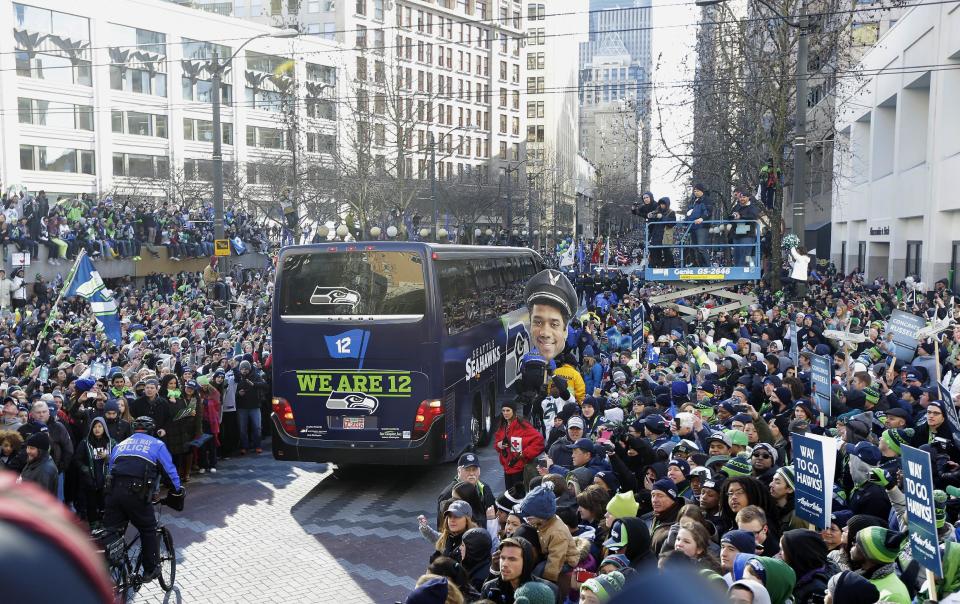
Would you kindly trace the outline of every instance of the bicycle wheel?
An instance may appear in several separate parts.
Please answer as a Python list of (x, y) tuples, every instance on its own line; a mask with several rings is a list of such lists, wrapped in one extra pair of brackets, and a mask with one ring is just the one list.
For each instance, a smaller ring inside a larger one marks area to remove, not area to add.
[(123, 563), (118, 564), (111, 564), (109, 568), (109, 575), (114, 588), (114, 600), (115, 604), (126, 604), (130, 594), (128, 583), (127, 565)]
[(174, 586), (176, 574), (176, 554), (171, 533), (165, 526), (158, 529), (159, 545), (159, 566), (160, 570), (159, 581), (161, 588), (165, 591), (170, 591)]

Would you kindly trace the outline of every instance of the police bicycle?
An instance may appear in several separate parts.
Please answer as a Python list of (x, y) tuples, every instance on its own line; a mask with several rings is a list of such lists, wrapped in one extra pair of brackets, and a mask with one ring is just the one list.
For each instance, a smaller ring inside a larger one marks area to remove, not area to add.
[[(109, 575), (114, 585), (115, 603), (122, 604), (129, 602), (145, 583), (142, 579), (143, 570), (141, 541), (139, 531), (128, 541), (125, 536), (127, 524), (120, 529), (97, 529), (92, 532), (93, 538), (99, 549), (105, 556)], [(177, 561), (172, 535), (169, 530), (162, 522), (162, 505), (168, 505), (176, 509), (182, 509), (182, 495), (177, 502), (168, 498), (156, 499), (152, 502), (157, 519), (157, 528), (159, 547), (158, 567), (160, 572), (157, 578), (161, 588), (166, 592), (172, 591), (175, 583)]]

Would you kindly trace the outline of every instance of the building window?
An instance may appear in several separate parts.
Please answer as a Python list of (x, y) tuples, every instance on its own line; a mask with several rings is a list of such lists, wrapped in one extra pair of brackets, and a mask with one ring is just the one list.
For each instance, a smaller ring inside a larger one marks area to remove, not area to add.
[(249, 147), (254, 147), (266, 149), (275, 149), (280, 150), (285, 148), (285, 139), (284, 132), (280, 129), (252, 126), (246, 126), (246, 145)]
[(24, 39), (29, 40), (36, 36), (36, 47), (31, 48), (15, 40), (15, 66), (17, 75), (62, 84), (92, 86), (92, 76), (89, 22), (87, 18), (30, 6), (13, 3), (15, 29), (25, 33)]
[[(194, 80), (184, 77), (182, 80), (182, 96), (185, 101), (192, 101), (204, 103), (212, 103), (212, 82), (208, 80)], [(232, 85), (221, 83), (221, 89), (222, 93), (221, 100), (222, 104), (232, 104)]]
[(527, 101), (527, 118), (544, 118), (544, 101)]
[(112, 110), (111, 115), (112, 131), (115, 133), (139, 136), (150, 136), (162, 138), (168, 138), (168, 127), (167, 116), (131, 111), (127, 112)]
[(528, 125), (527, 130), (527, 142), (544, 142), (544, 125)]
[(545, 44), (545, 34), (546, 36), (545, 28), (530, 28), (527, 35), (528, 45), (531, 46), (539, 46)]
[(68, 84), (88, 86), (92, 86), (92, 74), (90, 61), (77, 60), (73, 61), (69, 58), (57, 55), (38, 53), (31, 58), (27, 52), (15, 51), (16, 74), (20, 76), (48, 81), (60, 84)]
[[(213, 122), (208, 120), (189, 118), (183, 118), (184, 136), (184, 140), (211, 143), (213, 142)], [(233, 134), (232, 124), (227, 122), (221, 122), (222, 143), (226, 145), (233, 145)]]
[(20, 145), (20, 167), (24, 170), (33, 170), (54, 172), (95, 175), (94, 153), (92, 150), (81, 150), (70, 148), (24, 145)]
[(532, 52), (527, 54), (527, 67), (529, 70), (538, 69), (544, 69), (545, 63), (545, 52)]
[[(206, 159), (184, 159), (184, 176), (187, 181), (213, 182), (213, 164), (212, 160)], [(223, 170), (224, 174), (229, 174), (233, 172), (233, 162), (225, 162), (223, 164)]]
[(538, 77), (527, 77), (527, 94), (540, 94), (544, 93), (544, 85), (545, 79), (542, 75)]
[(355, 7), (355, 13), (358, 15), (364, 16), (367, 14), (366, 9), (366, 0), (356, 0)]
[(905, 277), (909, 276), (913, 276), (918, 279), (921, 277), (921, 263), (922, 241), (907, 241), (906, 250), (906, 264)]
[(840, 270), (840, 274), (845, 277), (847, 268), (847, 242), (842, 240), (841, 245)]
[(866, 249), (867, 245), (865, 241), (859, 241), (858, 244), (857, 267), (857, 271), (862, 272), (866, 272)]
[(93, 110), (91, 106), (25, 98), (18, 98), (18, 117), (20, 123), (70, 130), (94, 130)]
[(382, 21), (384, 18), (384, 0), (374, 0), (374, 19)]
[(307, 116), (311, 118), (332, 120), (336, 120), (336, 106), (334, 101), (325, 99), (307, 99), (306, 106)]
[(110, 85), (113, 90), (164, 97), (167, 97), (167, 84), (166, 73), (152, 73), (148, 70), (129, 67), (113, 64), (110, 67)]
[(112, 154), (113, 176), (123, 176), (139, 178), (166, 178), (169, 174), (169, 159), (165, 156), (156, 156), (137, 154), (116, 153)]

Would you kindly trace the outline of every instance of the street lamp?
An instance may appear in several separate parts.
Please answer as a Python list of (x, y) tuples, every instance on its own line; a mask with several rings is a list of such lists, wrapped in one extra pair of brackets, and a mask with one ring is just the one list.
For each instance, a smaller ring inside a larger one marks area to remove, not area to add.
[[(796, 100), (795, 133), (793, 148), (794, 170), (792, 199), (793, 213), (790, 230), (799, 238), (801, 245), (805, 245), (805, 200), (801, 197), (806, 177), (806, 109), (808, 81), (808, 51), (809, 19), (807, 15), (807, 0), (801, 0), (799, 19), (795, 21), (764, 0), (757, 0), (787, 25), (798, 30), (798, 40), (797, 61), (795, 77), (796, 83)], [(706, 7), (726, 2), (728, 0), (695, 0), (695, 6)]]
[[(218, 52), (214, 46), (211, 63), (209, 67), (213, 92), (212, 110), (213, 132), (213, 150), (212, 154), (213, 174), (214, 228), (214, 238), (220, 240), (225, 239), (225, 229), (223, 187), (222, 127), (221, 120), (221, 81), (224, 70), (231, 65), (232, 61), (245, 46), (256, 39), (269, 38), (287, 39), (297, 37), (300, 32), (290, 29), (285, 29), (262, 33), (252, 37), (243, 42), (226, 61), (220, 63)], [(223, 270), (230, 270), (227, 265)]]

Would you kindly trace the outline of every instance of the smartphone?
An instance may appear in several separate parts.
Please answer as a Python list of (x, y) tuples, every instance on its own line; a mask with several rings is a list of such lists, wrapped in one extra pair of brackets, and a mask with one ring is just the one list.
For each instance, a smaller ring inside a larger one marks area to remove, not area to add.
[(578, 583), (582, 584), (588, 580), (597, 576), (597, 573), (591, 572), (587, 570), (583, 569), (577, 569), (575, 572), (575, 578)]
[(600, 435), (600, 439), (602, 440), (609, 441), (613, 433), (612, 431), (608, 430), (603, 430)]

